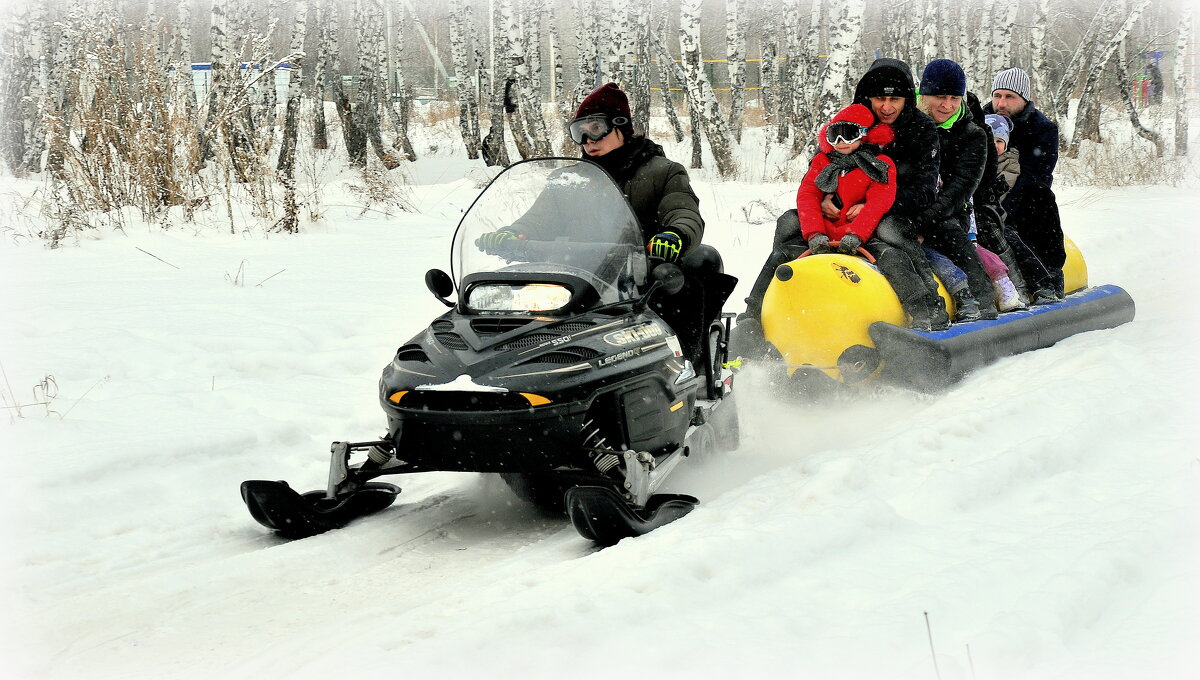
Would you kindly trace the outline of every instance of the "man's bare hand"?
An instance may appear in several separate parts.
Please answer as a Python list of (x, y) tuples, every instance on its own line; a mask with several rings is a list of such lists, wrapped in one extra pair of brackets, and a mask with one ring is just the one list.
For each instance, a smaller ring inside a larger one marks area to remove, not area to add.
[(853, 221), (860, 213), (864, 207), (866, 203), (861, 203), (853, 205), (848, 209), (845, 216), (847, 221)]

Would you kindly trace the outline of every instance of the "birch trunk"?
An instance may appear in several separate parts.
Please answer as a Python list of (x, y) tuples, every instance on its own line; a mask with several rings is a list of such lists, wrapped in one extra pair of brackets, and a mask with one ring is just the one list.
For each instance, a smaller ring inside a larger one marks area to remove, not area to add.
[(585, 97), (599, 85), (597, 35), (597, 23), (594, 13), (590, 11), (591, 5), (585, 0), (579, 0), (576, 5), (578, 19), (577, 28), (577, 48), (579, 75), (579, 79), (571, 109), (576, 109)]
[(25, 150), (25, 127), (31, 123), (25, 102), (35, 74), (31, 68), (32, 61), (27, 52), (22, 38), (29, 33), (27, 8), (14, 8), (12, 20), (0, 30), (0, 38), (3, 42), (0, 52), (4, 56), (0, 61), (0, 71), (9, 75), (0, 82), (0, 153), (9, 170), (15, 174), (21, 173)]
[(778, 79), (780, 87), (777, 98), (778, 104), (776, 120), (776, 141), (781, 144), (787, 139), (789, 128), (793, 118), (794, 90), (796, 83), (796, 76), (794, 70), (797, 64), (798, 28), (796, 21), (799, 11), (799, 0), (783, 0), (781, 5), (783, 9), (782, 21), (779, 27), (779, 45), (783, 46), (782, 54), (783, 60), (779, 62)]
[(997, 0), (992, 26), (993, 30), (990, 61), (993, 68), (986, 73), (997, 73), (1001, 70), (1015, 66), (1013, 43), (1013, 28), (1016, 22), (1017, 12), (1019, 7), (1018, 0)]
[(760, 59), (760, 104), (763, 110), (765, 125), (769, 130), (775, 122), (777, 85), (776, 58), (776, 21), (779, 14), (779, 0), (768, 0), (764, 3), (761, 36)]
[(456, 82), (456, 91), (459, 107), (460, 132), (466, 148), (468, 158), (476, 160), (479, 156), (479, 141), (478, 128), (472, 126), (472, 120), (478, 120), (478, 110), (471, 84), (475, 70), (475, 66), (466, 28), (470, 3), (463, 0), (453, 0), (450, 7), (451, 50)]
[(283, 215), (280, 222), (280, 227), (284, 232), (295, 233), (299, 231), (299, 207), (296, 197), (295, 172), (295, 153), (298, 142), (298, 135), (301, 98), (303, 51), (307, 30), (307, 18), (308, 8), (305, 0), (294, 0), (293, 5), (296, 14), (291, 37), (289, 63), (289, 82), (281, 146), (277, 165), (278, 175), (284, 190), (283, 207)]
[(633, 123), (636, 130), (648, 135), (650, 124), (650, 111), (652, 100), (649, 37), (649, 26), (651, 7), (645, 3), (633, 4), (634, 20), (634, 62), (631, 67), (632, 71), (631, 91), (633, 110)]
[(1156, 157), (1163, 157), (1165, 150), (1165, 144), (1160, 134), (1145, 127), (1141, 121), (1131, 94), (1130, 84), (1131, 80), (1127, 65), (1125, 54), (1125, 45), (1121, 45), (1115, 52), (1117, 77), (1113, 84), (1119, 92), (1134, 130), (1139, 136), (1155, 145)]
[(864, 0), (843, 0), (836, 9), (838, 13), (830, 15), (831, 22), (829, 55), (819, 78), (821, 85), (817, 109), (816, 126), (832, 117), (846, 99), (846, 86), (853, 52), (861, 40), (863, 19)]
[(1046, 28), (1049, 23), (1049, 0), (1035, 0), (1035, 11), (1029, 34), (1031, 46), (1030, 73), (1032, 83), (1031, 87), (1037, 98), (1050, 91), (1047, 75), (1047, 54), (1048, 46), (1046, 38)]
[(513, 42), (517, 51), (513, 55), (517, 75), (524, 121), (528, 130), (533, 154), (540, 157), (550, 156), (552, 151), (542, 105), (542, 60), (541, 56), (542, 30), (541, 16), (545, 10), (543, 0), (522, 0), (521, 12), (515, 16), (524, 30), (522, 40)]
[[(337, 26), (337, 9), (329, 4), (322, 2), (319, 25), (322, 29), (319, 34), (316, 67), (314, 77), (313, 116), (313, 149), (328, 149), (328, 140), (327, 123), (325, 115), (325, 103), (327, 95), (329, 74), (332, 68), (331, 55), (334, 49), (334, 32)], [(335, 74), (339, 81), (341, 74)]]
[(1100, 32), (1110, 10), (1110, 2), (1103, 2), (1094, 15), (1087, 29), (1074, 50), (1072, 56), (1064, 70), (1062, 78), (1050, 94), (1055, 120), (1065, 120), (1068, 113), (1071, 95), (1077, 87), (1084, 64), (1088, 63), (1097, 48)]
[(1187, 68), (1188, 48), (1192, 33), (1193, 9), (1185, 8), (1180, 22), (1178, 38), (1174, 49), (1175, 121), (1174, 152), (1175, 156), (1185, 156), (1188, 151), (1187, 137), (1188, 133), (1187, 97), (1188, 89), (1188, 73)]
[(693, 118), (693, 129), (702, 124), (709, 142), (719, 174), (724, 178), (731, 177), (736, 171), (736, 163), (732, 154), (732, 146), (726, 121), (721, 113), (718, 101), (704, 71), (699, 42), (700, 0), (681, 0), (681, 23), (680, 42), (681, 54), (688, 79), (688, 90), (696, 103), (694, 115), (699, 115), (699, 120)]
[(504, 84), (504, 111), (515, 144), (523, 160), (533, 157), (534, 149), (525, 127), (521, 109), (524, 104), (524, 97), (519, 64), (524, 64), (524, 55), (522, 47), (521, 27), (514, 6), (515, 0), (495, 0), (495, 5), (501, 17), (498, 25), (503, 27), (503, 34), (497, 37), (503, 46), (499, 53), (503, 56), (503, 68), (499, 71), (503, 74)]
[(655, 54), (655, 61), (665, 113), (672, 128), (676, 142), (682, 142), (684, 138), (684, 132), (676, 110), (671, 90), (673, 67), (678, 67), (663, 41), (657, 37), (665, 35), (666, 27), (665, 0), (659, 0), (659, 4), (655, 6), (652, 33), (649, 41)]
[(46, 147), (45, 115), (46, 91), (40, 84), (45, 81), (50, 64), (49, 20), (47, 8), (44, 3), (33, 3), (29, 23), (30, 32), (27, 45), (31, 66), (30, 96), (29, 100), (31, 108), (28, 126), (23, 146), (24, 154), (21, 165), (26, 172), (41, 172), (43, 168), (42, 156)]
[(362, 0), (365, 10), (363, 22), (359, 24), (359, 81), (358, 104), (355, 117), (362, 126), (371, 148), (387, 170), (393, 169), (399, 165), (399, 158), (385, 148), (379, 115), (381, 99), (386, 92), (386, 83), (380, 82), (380, 74), (386, 70), (386, 54), (382, 49), (384, 16), (382, 0)]
[(1076, 123), (1068, 155), (1072, 157), (1076, 157), (1080, 142), (1085, 138), (1100, 142), (1099, 121), (1099, 97), (1096, 88), (1110, 58), (1125, 39), (1131, 29), (1149, 4), (1149, 0), (1138, 0), (1137, 4), (1127, 13), (1123, 22), (1110, 37), (1091, 67), (1082, 92), (1079, 119)]
[(922, 60), (920, 65), (915, 65), (918, 69), (941, 55), (938, 42), (940, 20), (939, 15), (939, 5), (938, 0), (925, 0), (923, 8), (922, 43), (921, 50)]
[(503, 34), (506, 29), (500, 10), (501, 3), (497, 0), (492, 6), (489, 18), (492, 27), (489, 111), (489, 130), (482, 142), (481, 149), (486, 164), (490, 166), (507, 166), (510, 162), (505, 138), (504, 123), (506, 103), (506, 89), (504, 57), (508, 52), (503, 41)]
[(726, 41), (730, 87), (730, 106), (729, 123), (731, 132), (735, 140), (740, 143), (742, 131), (742, 120), (745, 104), (746, 12), (745, 0), (725, 0), (726, 16)]
[(392, 121), (396, 131), (396, 137), (391, 146), (395, 149), (401, 150), (406, 160), (410, 162), (416, 161), (417, 157), (409, 135), (409, 124), (412, 102), (412, 97), (404, 76), (404, 70), (399, 66), (404, 63), (403, 55), (405, 46), (405, 27), (404, 10), (393, 3), (385, 0), (385, 23), (386, 33), (381, 38), (380, 49), (385, 51), (385, 64), (384, 85), (382, 89), (386, 96), (384, 106)]

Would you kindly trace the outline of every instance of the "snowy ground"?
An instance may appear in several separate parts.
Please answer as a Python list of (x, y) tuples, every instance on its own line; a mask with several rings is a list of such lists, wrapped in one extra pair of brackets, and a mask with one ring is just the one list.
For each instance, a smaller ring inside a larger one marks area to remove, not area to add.
[[(1197, 595), (1200, 458), (1197, 274), (1187, 250), (1199, 207), (1194, 188), (1060, 189), (1066, 229), (1085, 253), (1093, 282), (1123, 285), (1139, 304), (1136, 322), (1003, 361), (938, 397), (891, 392), (816, 407), (778, 401), (749, 373), (737, 385), (745, 435), (742, 448), (676, 482), (703, 500), (695, 513), (652, 534), (599, 552), (562, 522), (534, 515), (491, 476), (430, 473), (398, 479), (405, 490), (395, 507), (340, 531), (286, 544), (251, 521), (237, 494), (243, 478), (287, 479), (304, 489), (324, 486), (329, 440), (371, 438), (384, 430), (374, 384), (393, 351), (443, 309), (420, 283), (425, 269), (446, 265), (450, 232), (476, 191), (461, 162), (442, 157), (417, 164), (413, 198), (422, 213), (393, 217), (336, 206), (300, 237), (232, 236), (215, 230), (135, 228), (53, 251), (7, 239), (0, 247), (0, 356), (7, 390), (21, 403), (39, 400), (34, 385), (51, 375), (57, 388), (49, 408), (31, 406), (0, 424), (9, 491), (3, 495), (4, 653), (10, 676), (36, 678), (314, 678), (352, 670), (437, 678), (465, 675), (610, 677), (621, 672), (647, 677), (1030, 678), (1185, 678), (1199, 673)], [(746, 286), (766, 251), (773, 224), (752, 222), (791, 201), (794, 184), (697, 182), (712, 241)]]

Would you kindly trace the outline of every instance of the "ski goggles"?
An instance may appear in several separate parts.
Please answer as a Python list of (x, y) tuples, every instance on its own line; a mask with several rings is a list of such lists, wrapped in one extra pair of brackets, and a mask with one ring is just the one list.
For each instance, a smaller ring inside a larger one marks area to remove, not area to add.
[(842, 143), (851, 144), (860, 140), (866, 135), (868, 128), (859, 124), (847, 121), (839, 121), (830, 124), (827, 126), (825, 135), (827, 140), (830, 144), (835, 144)]
[(585, 140), (598, 141), (604, 138), (616, 127), (628, 124), (630, 120), (623, 116), (617, 116), (610, 121), (607, 116), (601, 114), (588, 116), (577, 119), (569, 125), (569, 130), (572, 140), (578, 144), (583, 144)]

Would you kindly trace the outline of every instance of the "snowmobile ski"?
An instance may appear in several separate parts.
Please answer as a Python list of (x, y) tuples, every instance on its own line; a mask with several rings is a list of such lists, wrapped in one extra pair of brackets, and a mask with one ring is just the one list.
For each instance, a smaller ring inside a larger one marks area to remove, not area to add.
[(614, 545), (622, 539), (643, 535), (688, 514), (699, 502), (695, 497), (682, 494), (656, 494), (651, 496), (644, 509), (639, 511), (629, 505), (621, 495), (611, 488), (596, 486), (577, 486), (567, 490), (566, 499), (568, 513), (575, 529), (584, 537), (602, 546)]
[(287, 538), (305, 538), (345, 526), (353, 519), (379, 511), (391, 505), (402, 489), (392, 484), (374, 482), (368, 483), (341, 499), (327, 499), (325, 491), (312, 491), (301, 495), (283, 481), (249, 480), (241, 484), (241, 495), (254, 519), (264, 526)]

